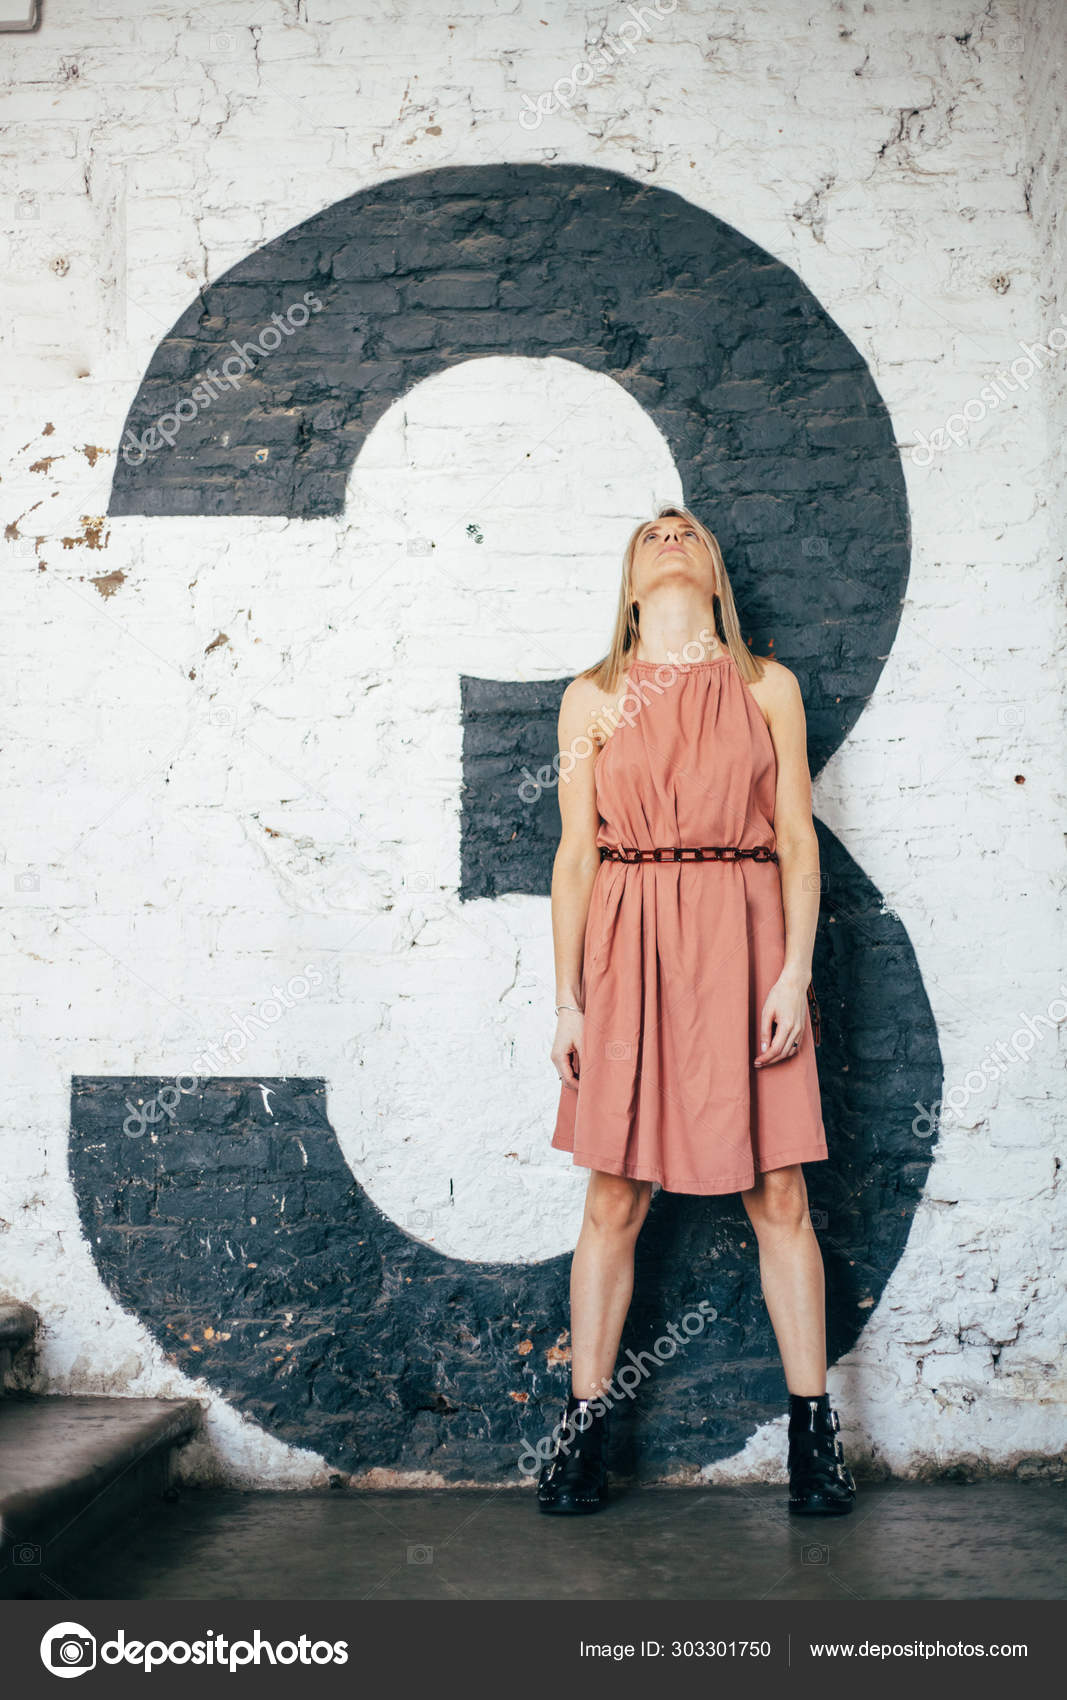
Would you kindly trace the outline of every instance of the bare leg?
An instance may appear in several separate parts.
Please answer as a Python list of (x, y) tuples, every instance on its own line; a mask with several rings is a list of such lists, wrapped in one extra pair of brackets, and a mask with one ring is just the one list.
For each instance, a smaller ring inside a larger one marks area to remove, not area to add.
[(757, 1236), (763, 1295), (779, 1347), (788, 1391), (803, 1396), (816, 1396), (826, 1391), (825, 1286), (821, 1251), (810, 1220), (807, 1191), (800, 1163), (758, 1175), (755, 1187), (740, 1194)]
[(614, 1372), (620, 1339), (633, 1292), (634, 1248), (649, 1207), (653, 1184), (592, 1170), (587, 1188), (583, 1223), (572, 1261), (571, 1278), (572, 1388), (577, 1398), (592, 1398), (609, 1382)]

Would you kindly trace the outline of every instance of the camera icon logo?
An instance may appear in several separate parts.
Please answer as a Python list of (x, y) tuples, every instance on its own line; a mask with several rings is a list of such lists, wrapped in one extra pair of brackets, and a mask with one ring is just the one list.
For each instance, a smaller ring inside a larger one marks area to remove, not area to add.
[(72, 1622), (63, 1622), (48, 1630), (41, 1641), (41, 1658), (46, 1668), (59, 1677), (66, 1678), (79, 1676), (96, 1667), (96, 1639), (83, 1625)]

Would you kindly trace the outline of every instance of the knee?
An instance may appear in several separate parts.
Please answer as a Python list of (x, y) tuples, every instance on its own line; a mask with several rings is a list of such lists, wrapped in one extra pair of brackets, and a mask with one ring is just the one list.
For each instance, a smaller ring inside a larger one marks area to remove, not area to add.
[(762, 1230), (773, 1232), (793, 1231), (810, 1222), (808, 1200), (802, 1168), (798, 1165), (766, 1172), (758, 1177), (756, 1186), (740, 1195), (757, 1234)]
[(631, 1234), (639, 1230), (647, 1213), (652, 1191), (652, 1183), (594, 1171), (590, 1178), (585, 1207), (585, 1220), (599, 1232)]

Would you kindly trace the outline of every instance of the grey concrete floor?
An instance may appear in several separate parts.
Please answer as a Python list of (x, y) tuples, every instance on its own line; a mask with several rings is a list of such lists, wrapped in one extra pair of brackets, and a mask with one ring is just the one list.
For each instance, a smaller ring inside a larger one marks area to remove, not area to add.
[(860, 1485), (855, 1509), (845, 1519), (792, 1519), (784, 1507), (784, 1487), (763, 1486), (620, 1490), (602, 1511), (582, 1519), (541, 1515), (529, 1490), (254, 1493), (187, 1489), (57, 1579), (72, 1597), (85, 1599), (754, 1600), (863, 1600), (1060, 1599), (1065, 1595), (1065, 1487), (1042, 1482), (995, 1481), (962, 1485), (895, 1483)]

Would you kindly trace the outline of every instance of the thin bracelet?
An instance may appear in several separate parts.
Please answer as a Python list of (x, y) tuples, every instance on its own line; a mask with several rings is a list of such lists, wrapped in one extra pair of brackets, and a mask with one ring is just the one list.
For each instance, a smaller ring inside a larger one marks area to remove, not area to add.
[(575, 1006), (565, 1006), (555, 1006), (555, 1013), (559, 1013), (561, 1009), (570, 1009), (578, 1013), (584, 1013), (584, 1011)]

